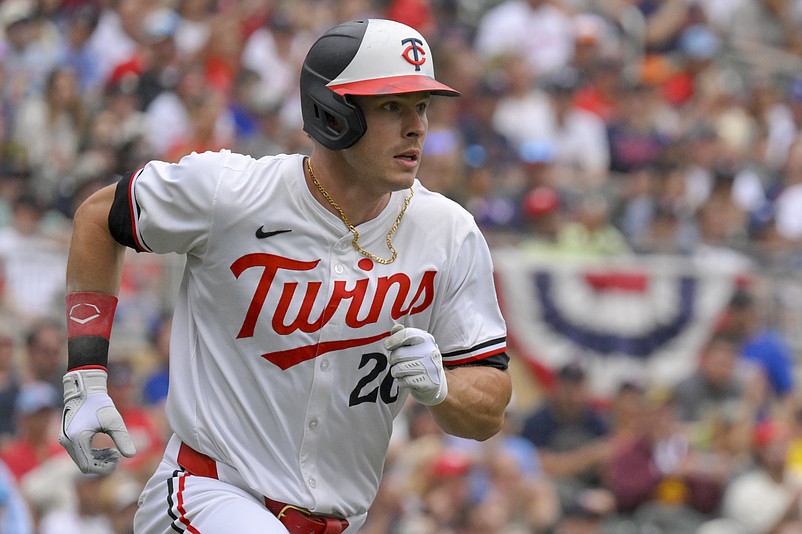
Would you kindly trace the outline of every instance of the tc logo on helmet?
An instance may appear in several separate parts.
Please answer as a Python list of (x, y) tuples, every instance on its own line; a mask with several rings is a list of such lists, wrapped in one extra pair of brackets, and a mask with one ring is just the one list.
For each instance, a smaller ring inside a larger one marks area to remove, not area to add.
[(425, 50), (419, 45), (423, 44), (422, 40), (415, 38), (402, 39), (401, 44), (409, 44), (402, 53), (402, 56), (406, 61), (415, 66), (415, 71), (421, 71), (420, 67), (426, 60), (425, 54), (426, 54)]

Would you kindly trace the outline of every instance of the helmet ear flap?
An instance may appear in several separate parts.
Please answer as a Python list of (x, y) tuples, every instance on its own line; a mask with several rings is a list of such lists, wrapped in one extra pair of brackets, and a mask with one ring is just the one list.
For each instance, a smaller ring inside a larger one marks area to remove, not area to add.
[(364, 134), (367, 128), (365, 118), (359, 107), (333, 92), (323, 85), (310, 85), (301, 103), (304, 126), (303, 130), (325, 147), (331, 150), (341, 150), (349, 147), (356, 143)]

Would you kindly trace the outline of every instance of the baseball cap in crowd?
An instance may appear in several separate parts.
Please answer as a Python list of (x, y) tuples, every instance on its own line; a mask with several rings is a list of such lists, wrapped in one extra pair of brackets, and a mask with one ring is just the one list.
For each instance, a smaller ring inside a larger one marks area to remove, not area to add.
[(524, 197), (523, 208), (524, 213), (529, 217), (534, 218), (557, 211), (560, 205), (560, 199), (558, 193), (554, 188), (547, 186), (539, 186), (534, 188)]
[(470, 471), (471, 467), (471, 460), (468, 455), (460, 451), (447, 450), (440, 453), (433, 461), (431, 467), (431, 472), (434, 477), (439, 478), (445, 478), (464, 475)]
[(44, 409), (57, 409), (60, 405), (57, 391), (50, 383), (39, 381), (35, 381), (22, 385), (15, 402), (15, 412), (19, 415), (29, 415)]
[(721, 44), (720, 40), (712, 30), (707, 26), (703, 24), (696, 24), (689, 27), (683, 31), (679, 39), (679, 48), (688, 58), (701, 60), (713, 58), (719, 51)]
[(557, 154), (557, 148), (555, 143), (550, 140), (531, 139), (525, 141), (520, 144), (518, 151), (519, 158), (525, 163), (534, 165), (541, 164), (548, 164), (553, 162)]
[(753, 430), (752, 441), (753, 447), (760, 449), (772, 444), (775, 441), (787, 437), (787, 429), (780, 424), (776, 420), (770, 419), (766, 419), (758, 423)]
[(174, 37), (179, 25), (180, 19), (179, 15), (173, 10), (169, 8), (159, 8), (146, 16), (144, 21), (143, 32), (147, 39), (152, 42), (157, 42), (165, 39)]

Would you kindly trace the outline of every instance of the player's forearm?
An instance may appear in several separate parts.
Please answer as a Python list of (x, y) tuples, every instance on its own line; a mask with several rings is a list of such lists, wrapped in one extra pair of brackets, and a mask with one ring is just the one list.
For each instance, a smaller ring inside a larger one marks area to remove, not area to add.
[(125, 249), (114, 240), (109, 231), (108, 224), (108, 214), (114, 195), (114, 186), (109, 186), (95, 193), (80, 206), (75, 215), (73, 223), (73, 231), (67, 265), (66, 284), (67, 293), (78, 291), (89, 291), (116, 295), (119, 290), (124, 253)]
[(510, 400), (512, 389), (509, 373), (490, 367), (470, 366), (455, 368), (447, 371), (448, 387), (448, 395), (443, 402), (430, 408), (437, 423), (447, 433), (461, 437), (479, 440), (488, 439), (500, 431), (504, 423), (504, 412)]

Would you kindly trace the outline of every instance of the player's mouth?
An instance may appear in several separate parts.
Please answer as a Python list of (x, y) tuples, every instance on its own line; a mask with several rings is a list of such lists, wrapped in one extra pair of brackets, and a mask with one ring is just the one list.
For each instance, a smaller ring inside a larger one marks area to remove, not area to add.
[(410, 167), (414, 167), (418, 164), (420, 157), (420, 150), (409, 150), (395, 156), (394, 157), (395, 160), (401, 162), (405, 166)]

